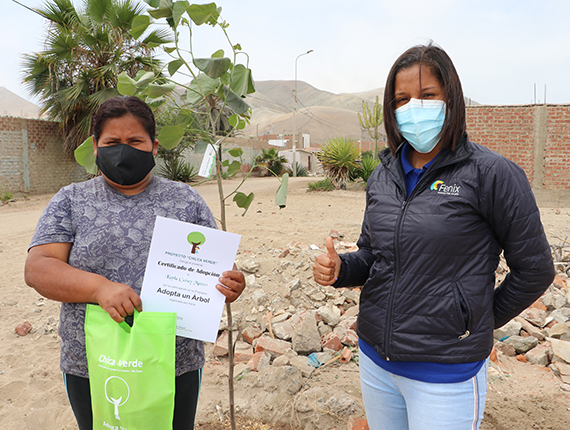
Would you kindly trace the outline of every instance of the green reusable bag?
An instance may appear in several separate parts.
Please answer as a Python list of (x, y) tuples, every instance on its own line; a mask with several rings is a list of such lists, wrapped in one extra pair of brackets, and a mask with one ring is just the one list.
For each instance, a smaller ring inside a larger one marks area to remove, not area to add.
[(124, 321), (118, 325), (103, 309), (96, 305), (87, 305), (85, 324), (86, 345), (93, 415), (93, 430), (155, 430), (172, 429), (175, 386), (175, 355), (176, 313), (160, 312), (139, 312), (135, 310), (132, 327)]

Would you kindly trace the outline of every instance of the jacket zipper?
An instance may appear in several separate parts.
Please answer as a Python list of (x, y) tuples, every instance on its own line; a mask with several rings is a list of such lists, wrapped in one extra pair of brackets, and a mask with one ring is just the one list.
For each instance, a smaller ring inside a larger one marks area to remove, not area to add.
[(400, 251), (399, 247), (400, 231), (407, 203), (405, 199), (402, 203), (396, 224), (395, 237), (395, 273), (393, 285), (390, 293), (387, 316), (387, 321), (385, 334), (386, 356), (386, 360), (390, 362), (390, 337), (392, 322), (392, 312), (396, 289), (399, 282), (400, 272)]

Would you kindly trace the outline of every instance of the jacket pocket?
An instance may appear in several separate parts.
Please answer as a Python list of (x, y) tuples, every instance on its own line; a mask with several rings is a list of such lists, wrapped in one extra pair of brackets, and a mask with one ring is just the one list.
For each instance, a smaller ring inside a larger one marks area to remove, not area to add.
[(459, 283), (455, 283), (453, 286), (453, 290), (455, 298), (455, 305), (457, 318), (459, 322), (460, 332), (457, 339), (462, 340), (469, 336), (471, 332), (471, 311), (468, 302), (464, 293)]

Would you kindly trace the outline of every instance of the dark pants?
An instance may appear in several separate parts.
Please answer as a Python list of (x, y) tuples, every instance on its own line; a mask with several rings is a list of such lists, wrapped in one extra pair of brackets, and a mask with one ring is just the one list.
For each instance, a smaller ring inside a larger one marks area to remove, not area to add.
[[(196, 411), (201, 380), (201, 375), (202, 369), (189, 372), (175, 378), (175, 401), (173, 423), (173, 430), (193, 430)], [(77, 422), (79, 430), (92, 430), (93, 424), (89, 379), (68, 374), (64, 374), (64, 380), (69, 400)]]

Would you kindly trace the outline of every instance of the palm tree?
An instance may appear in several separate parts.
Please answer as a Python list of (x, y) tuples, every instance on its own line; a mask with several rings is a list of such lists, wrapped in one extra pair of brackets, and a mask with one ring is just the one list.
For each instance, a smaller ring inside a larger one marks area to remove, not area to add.
[(256, 158), (256, 162), (261, 165), (265, 166), (269, 172), (276, 176), (280, 176), (284, 169), (284, 165), (287, 161), (286, 157), (279, 155), (278, 149), (270, 148), (266, 150), (262, 148), (262, 154)]
[(168, 30), (152, 31), (143, 40), (136, 27), (137, 21), (142, 19), (146, 8), (134, 0), (84, 0), (82, 11), (76, 9), (70, 0), (47, 0), (46, 4), (34, 10), (49, 21), (44, 50), (38, 53), (24, 54), (23, 59), (23, 81), (32, 95), (38, 96), (41, 100), (42, 113), (46, 113), (49, 119), (60, 122), (64, 138), (64, 150), (69, 154), (89, 136), (92, 115), (104, 101), (119, 94), (116, 90), (118, 75), (125, 70), (132, 78), (141, 70), (158, 71), (159, 62), (151, 56), (155, 47), (169, 40)]

